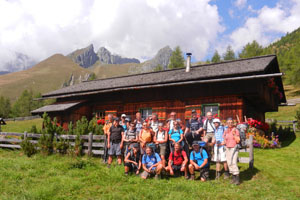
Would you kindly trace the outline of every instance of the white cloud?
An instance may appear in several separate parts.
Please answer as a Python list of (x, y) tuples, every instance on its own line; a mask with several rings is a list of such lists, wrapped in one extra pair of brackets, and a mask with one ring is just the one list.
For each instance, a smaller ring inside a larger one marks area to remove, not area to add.
[(267, 6), (265, 6), (261, 9), (257, 11), (257, 16), (255, 17), (248, 18), (243, 26), (238, 28), (234, 31), (233, 31), (229, 37), (229, 42), (226, 43), (226, 45), (231, 44), (234, 50), (239, 51), (246, 44), (255, 40), (261, 44), (265, 46), (274, 41), (279, 34), (284, 34), (290, 32), (294, 30), (300, 26), (300, 0), (291, 0), (287, 3), (286, 1), (279, 2), (276, 6), (271, 8)]
[(234, 3), (235, 6), (240, 9), (244, 8), (247, 4), (247, 0), (236, 0)]
[(217, 6), (210, 4), (210, 0), (205, 0), (201, 1), (195, 0), (191, 1), (171, 0), (162, 1), (154, 0), (130, 0), (126, 1), (118, 0), (42, 0), (18, 0), (12, 1), (0, 0), (0, 71), (2, 65), (5, 60), (12, 59), (13, 52), (22, 52), (38, 60), (43, 59), (55, 53), (61, 53), (66, 54), (78, 48), (85, 47), (92, 42), (97, 49), (101, 46), (105, 46), (114, 52), (127, 56), (140, 58), (152, 56), (162, 47), (166, 45), (173, 47), (177, 45), (181, 46), (183, 51), (190, 51), (199, 59), (205, 57), (208, 49), (213, 44), (216, 39), (218, 34), (224, 30), (221, 24)]

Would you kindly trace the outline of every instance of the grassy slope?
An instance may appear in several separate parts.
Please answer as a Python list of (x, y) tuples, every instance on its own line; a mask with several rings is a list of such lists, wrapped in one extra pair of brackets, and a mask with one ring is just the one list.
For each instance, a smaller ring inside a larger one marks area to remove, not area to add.
[[(151, 179), (144, 181), (139, 178), (134, 176), (126, 177), (123, 174), (123, 167), (113, 167), (110, 169), (106, 168), (98, 158), (93, 158), (89, 159), (85, 157), (80, 159), (64, 156), (55, 155), (49, 156), (36, 155), (29, 159), (19, 151), (12, 151), (0, 149), (0, 198), (3, 199), (174, 199), (286, 199), (300, 199), (300, 185), (298, 181), (300, 180), (300, 159), (300, 138), (298, 133), (298, 138), (290, 145), (281, 149), (269, 150), (255, 150), (255, 169), (252, 171), (248, 170), (246, 164), (240, 164), (242, 184), (239, 186), (234, 186), (223, 180), (203, 183), (199, 181), (188, 181), (181, 178), (174, 178), (158, 180)], [(78, 164), (84, 162), (85, 167), (81, 169), (74, 167), (74, 164)], [(211, 174), (215, 174), (212, 169)]]
[(74, 74), (75, 78), (77, 78), (81, 75), (83, 76), (87, 73), (91, 73), (85, 69), (80, 67), (76, 64), (70, 59), (60, 54), (56, 54), (43, 61), (31, 68), (27, 70), (22, 71), (8, 74), (0, 76), (0, 94), (9, 98), (14, 101), (25, 89), (43, 93), (55, 90), (61, 87), (63, 83), (69, 79), (72, 73)]
[[(296, 111), (299, 109), (300, 109), (300, 104), (295, 105), (297, 106), (285, 106), (279, 107), (279, 108), (278, 112), (272, 112), (266, 113), (266, 118), (270, 119), (285, 120), (295, 120)], [(288, 85), (284, 86), (287, 99), (291, 99), (300, 98), (300, 88), (292, 86), (293, 85)]]
[(98, 79), (120, 76), (124, 76), (130, 74), (130, 68), (134, 66), (134, 67), (138, 67), (141, 65), (139, 64), (134, 63), (120, 64), (101, 64), (98, 62), (96, 62), (92, 67), (88, 68), (90, 70), (96, 74), (97, 78), (100, 78)]

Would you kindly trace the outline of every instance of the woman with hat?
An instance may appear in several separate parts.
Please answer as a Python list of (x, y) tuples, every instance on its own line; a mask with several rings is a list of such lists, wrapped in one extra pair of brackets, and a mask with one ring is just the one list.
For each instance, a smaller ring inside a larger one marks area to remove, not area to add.
[(215, 138), (212, 142), (214, 146), (214, 152), (213, 161), (216, 162), (216, 179), (220, 179), (219, 178), (221, 174), (221, 164), (223, 164), (225, 172), (224, 173), (224, 179), (230, 178), (229, 177), (229, 175), (228, 168), (226, 160), (225, 147), (223, 144), (224, 138), (223, 139), (223, 134), (225, 130), (224, 126), (221, 125), (221, 121), (217, 118), (213, 119), (213, 121), (215, 128)]

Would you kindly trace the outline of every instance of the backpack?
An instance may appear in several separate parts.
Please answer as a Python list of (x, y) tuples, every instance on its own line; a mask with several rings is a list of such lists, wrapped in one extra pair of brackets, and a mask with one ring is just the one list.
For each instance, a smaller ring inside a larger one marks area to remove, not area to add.
[[(205, 122), (206, 132), (207, 130), (208, 125), (207, 127), (208, 124), (208, 121), (210, 120), (206, 119)], [(211, 123), (210, 121), (209, 123), (212, 128), (213, 128), (213, 129), (215, 133), (215, 128)], [(212, 118), (212, 120), (213, 120), (213, 119)]]
[(240, 124), (235, 128), (237, 128), (240, 134), (240, 141), (238, 145), (239, 148), (242, 149), (247, 147), (246, 138), (246, 132), (248, 127), (247, 124)]
[[(174, 152), (176, 151), (171, 152), (172, 154), (172, 160), (174, 164), (174, 159), (175, 157)], [(180, 148), (180, 156), (184, 161), (184, 158), (182, 154), (183, 149), (182, 151)]]
[[(199, 148), (201, 158), (203, 158), (203, 154), (202, 153), (204, 149), (207, 153), (208, 157), (208, 163), (207, 164), (209, 169), (210, 166), (211, 156), (209, 152), (206, 147), (204, 147), (200, 146), (200, 150)], [(195, 160), (193, 160), (196, 164), (197, 162), (195, 158), (195, 151), (194, 150), (192, 151), (194, 159)]]

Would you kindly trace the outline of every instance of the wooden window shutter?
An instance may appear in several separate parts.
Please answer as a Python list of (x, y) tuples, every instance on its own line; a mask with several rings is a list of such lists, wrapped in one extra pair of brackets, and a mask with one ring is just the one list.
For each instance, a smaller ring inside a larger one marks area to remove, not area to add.
[(192, 115), (192, 110), (196, 110), (198, 116), (202, 115), (201, 114), (201, 109), (202, 111), (201, 106), (202, 105), (187, 105), (189, 106), (185, 106), (185, 119), (188, 120), (186, 119), (191, 119)]
[(105, 121), (108, 121), (108, 114), (112, 114), (114, 116), (112, 117), (117, 117), (117, 111), (115, 110), (111, 110), (109, 111), (105, 111)]
[(163, 121), (166, 120), (167, 116), (167, 112), (165, 111), (167, 111), (166, 107), (153, 107), (152, 109), (152, 113), (156, 113), (158, 115), (158, 119), (159, 121)]

